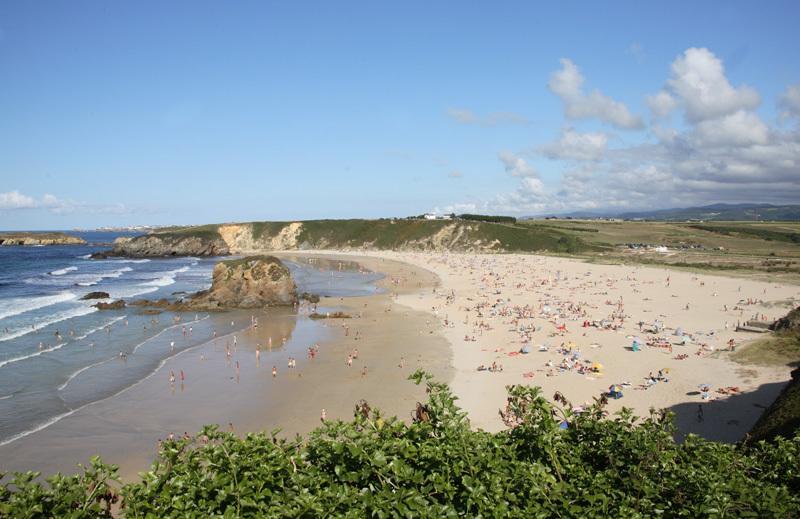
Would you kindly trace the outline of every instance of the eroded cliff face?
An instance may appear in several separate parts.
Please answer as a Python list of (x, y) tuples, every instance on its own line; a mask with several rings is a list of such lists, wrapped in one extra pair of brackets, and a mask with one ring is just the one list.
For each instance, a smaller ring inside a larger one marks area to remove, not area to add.
[(288, 268), (276, 258), (272, 256), (254, 256), (241, 259), (219, 262), (214, 268), (211, 288), (194, 296), (182, 304), (186, 309), (197, 310), (214, 310), (232, 308), (258, 308), (279, 305), (291, 305), (297, 301), (296, 286)]
[(0, 233), (0, 246), (27, 246), (50, 245), (78, 245), (87, 243), (83, 239), (63, 233)]
[(223, 238), (163, 233), (157, 233), (132, 238), (124, 237), (116, 239), (112, 250), (104, 253), (97, 253), (94, 257), (101, 258), (107, 256), (138, 257), (201, 256), (223, 256), (231, 253)]
[(304, 225), (300, 222), (292, 222), (283, 226), (277, 234), (273, 235), (265, 232), (256, 238), (253, 224), (248, 223), (244, 224), (227, 224), (219, 226), (219, 232), (232, 254), (263, 251), (295, 250), (299, 248), (298, 238)]

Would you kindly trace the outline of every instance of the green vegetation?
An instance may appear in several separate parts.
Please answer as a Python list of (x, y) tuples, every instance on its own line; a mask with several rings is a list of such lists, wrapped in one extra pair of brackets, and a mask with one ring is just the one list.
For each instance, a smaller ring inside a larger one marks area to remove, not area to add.
[[(597, 261), (635, 263), (728, 272), (740, 276), (758, 276), (775, 281), (778, 275), (785, 281), (800, 282), (800, 222), (745, 222), (703, 223), (580, 220), (573, 219), (557, 220), (522, 220), (520, 224), (544, 230), (549, 229), (579, 238), (588, 246), (588, 251), (580, 254), (585, 258)], [(665, 246), (669, 249), (666, 254), (654, 251), (638, 245)]]
[(737, 226), (713, 224), (695, 224), (688, 226), (691, 228), (727, 235), (753, 236), (768, 241), (781, 241), (800, 244), (800, 233), (796, 232), (783, 232), (770, 229), (757, 227), (750, 225), (741, 225)]
[(203, 239), (210, 240), (221, 239), (221, 237), (218, 230), (219, 226), (215, 224), (208, 224), (206, 225), (184, 227), (173, 227), (160, 230), (156, 233), (160, 236), (176, 239), (188, 237), (197, 237)]
[[(797, 517), (800, 512), (800, 436), (743, 446), (710, 442), (691, 435), (680, 445), (673, 440), (673, 426), (668, 413), (652, 413), (648, 419), (638, 420), (627, 410), (605, 419), (602, 400), (578, 416), (563, 397), (556, 398), (564, 408), (549, 403), (535, 387), (511, 386), (505, 418), (514, 426), (497, 434), (473, 430), (448, 388), (419, 371), (411, 377), (427, 385), (429, 399), (418, 405), (411, 425), (394, 418), (387, 419), (361, 401), (351, 422), (327, 421), (305, 439), (286, 440), (259, 432), (242, 439), (208, 426), (195, 438), (166, 442), (151, 470), (121, 489), (121, 514), (127, 517), (447, 517)], [(116, 497), (115, 469), (95, 460), (85, 475), (52, 479), (45, 485), (33, 481), (35, 474), (18, 474), (14, 482), (0, 485), (0, 515), (11, 517), (107, 517), (110, 504)]]
[(507, 223), (514, 224), (518, 221), (516, 218), (508, 216), (482, 215), (475, 214), (462, 214), (457, 217), (462, 220), (482, 221), (486, 222), (499, 223)]
[(778, 436), (789, 437), (800, 429), (800, 369), (795, 369), (792, 374), (792, 379), (775, 401), (762, 415), (751, 431), (749, 441), (771, 440)]

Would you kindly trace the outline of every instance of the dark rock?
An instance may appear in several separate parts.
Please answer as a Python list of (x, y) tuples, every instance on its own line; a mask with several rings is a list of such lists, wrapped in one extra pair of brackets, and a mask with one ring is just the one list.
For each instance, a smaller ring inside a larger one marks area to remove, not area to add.
[(98, 308), (98, 310), (116, 310), (123, 309), (127, 306), (124, 300), (119, 300), (107, 303), (99, 302), (91, 306)]
[(85, 295), (81, 298), (81, 300), (104, 299), (106, 299), (110, 297), (109, 293), (101, 291), (94, 291), (96, 292), (91, 292)]

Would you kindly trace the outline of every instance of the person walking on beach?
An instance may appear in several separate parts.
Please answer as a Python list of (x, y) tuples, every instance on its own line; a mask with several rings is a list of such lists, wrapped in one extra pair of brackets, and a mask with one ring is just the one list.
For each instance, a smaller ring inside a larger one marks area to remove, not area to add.
[(272, 376), (274, 379), (277, 375), (277, 367), (275, 366), (273, 366), (272, 371)]

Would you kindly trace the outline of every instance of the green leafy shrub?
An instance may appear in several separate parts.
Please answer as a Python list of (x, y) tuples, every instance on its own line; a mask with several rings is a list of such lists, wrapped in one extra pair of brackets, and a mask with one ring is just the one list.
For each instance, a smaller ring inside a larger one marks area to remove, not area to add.
[[(305, 439), (282, 440), (274, 434), (250, 434), (242, 439), (208, 426), (197, 437), (166, 442), (152, 468), (137, 482), (123, 486), (121, 514), (127, 517), (649, 517), (797, 517), (800, 512), (800, 436), (747, 447), (710, 442), (692, 435), (681, 445), (674, 441), (671, 415), (656, 411), (641, 421), (628, 410), (606, 418), (602, 399), (582, 414), (573, 414), (569, 403), (557, 393), (555, 405), (547, 401), (536, 387), (510, 386), (507, 408), (501, 413), (509, 428), (496, 434), (473, 429), (447, 386), (433, 381), (428, 374), (417, 372), (411, 378), (427, 385), (428, 401), (418, 404), (409, 425), (395, 418), (385, 418), (362, 401), (356, 407), (353, 421), (326, 421)], [(13, 517), (67, 516), (85, 504), (96, 480), (74, 477), (62, 485), (43, 486), (28, 480), (0, 490), (0, 512)], [(97, 484), (110, 479), (115, 469), (96, 473)], [(103, 517), (103, 508), (96, 508), (76, 517)], [(48, 508), (34, 508), (44, 501)]]

